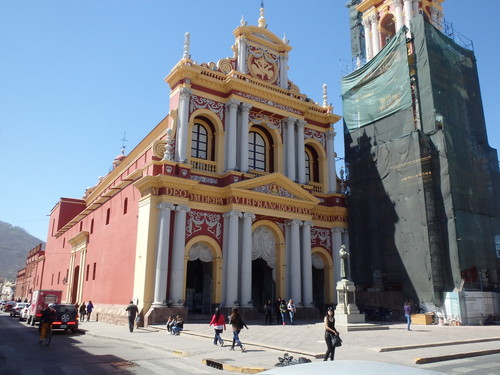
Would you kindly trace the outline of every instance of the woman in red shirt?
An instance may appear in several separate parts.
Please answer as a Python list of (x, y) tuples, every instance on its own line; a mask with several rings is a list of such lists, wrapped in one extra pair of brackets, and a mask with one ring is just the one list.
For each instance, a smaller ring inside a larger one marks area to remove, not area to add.
[(221, 337), (220, 335), (224, 329), (226, 331), (226, 327), (225, 318), (223, 314), (221, 314), (219, 308), (216, 308), (213, 316), (209, 325), (210, 326), (214, 326), (215, 333), (214, 340), (214, 345), (218, 345), (217, 344), (218, 341), (221, 345), (222, 348), (224, 345), (224, 341)]

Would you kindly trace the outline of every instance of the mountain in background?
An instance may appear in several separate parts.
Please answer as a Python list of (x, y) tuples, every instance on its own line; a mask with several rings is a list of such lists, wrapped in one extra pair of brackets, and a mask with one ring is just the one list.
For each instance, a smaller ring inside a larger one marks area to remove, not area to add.
[(15, 282), (17, 276), (17, 272), (26, 266), (26, 258), (29, 252), (30, 251), (39, 244), (42, 243), (44, 248), (45, 242), (27, 233), (23, 228), (17, 227), (5, 222), (0, 221), (0, 281), (6, 280)]

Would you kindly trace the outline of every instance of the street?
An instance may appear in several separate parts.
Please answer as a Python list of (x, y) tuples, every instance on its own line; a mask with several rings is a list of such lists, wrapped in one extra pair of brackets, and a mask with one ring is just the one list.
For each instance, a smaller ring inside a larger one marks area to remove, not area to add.
[(98, 339), (82, 334), (71, 334), (60, 331), (55, 331), (49, 348), (38, 344), (38, 329), (27, 325), (16, 318), (11, 318), (7, 313), (0, 313), (0, 375), (40, 375), (49, 374), (53, 375), (64, 374), (70, 375), (131, 374), (143, 375), (154, 374), (214, 374), (220, 371), (192, 361), (187, 358), (140, 345), (135, 346), (128, 343), (124, 344), (114, 340)]
[[(266, 326), (255, 322), (249, 323), (250, 329), (243, 332), (242, 337), (247, 346), (247, 353), (229, 351), (228, 347), (221, 348), (212, 344), (212, 329), (205, 323), (189, 323), (181, 336), (170, 336), (163, 330), (136, 330), (131, 335), (126, 327), (92, 321), (81, 324), (81, 333), (73, 335), (63, 332), (55, 331), (50, 347), (39, 346), (38, 341), (38, 329), (0, 312), (0, 375), (89, 374), (95, 375), (104, 374), (220, 374), (222, 371), (204, 365), (203, 360), (207, 359), (232, 366), (225, 374), (240, 368), (273, 368), (278, 358), (287, 350), (304, 350), (308, 352), (321, 354), (324, 350), (321, 325), (300, 324), (293, 326)], [(454, 327), (416, 326), (411, 333), (394, 324), (388, 331), (343, 332), (344, 343), (335, 356), (335, 360), (367, 360), (405, 365), (452, 375), (496, 375), (500, 373), (500, 353), (417, 365), (414, 359), (458, 353), (471, 353), (483, 350), (498, 349), (500, 327)], [(435, 346), (380, 352), (380, 347), (391, 347), (397, 342), (407, 344), (418, 344), (441, 343)], [(484, 340), (479, 342), (446, 346), (445, 342), (462, 341), (467, 338)], [(223, 334), (226, 341), (230, 337), (227, 331)], [(304, 355), (290, 352), (296, 358)], [(308, 357), (315, 361), (322, 361), (317, 357)]]

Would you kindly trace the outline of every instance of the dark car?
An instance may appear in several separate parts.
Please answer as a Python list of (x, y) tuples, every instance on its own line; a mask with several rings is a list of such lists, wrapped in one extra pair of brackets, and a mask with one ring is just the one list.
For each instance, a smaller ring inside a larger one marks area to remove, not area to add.
[(16, 305), (16, 301), (7, 301), (4, 305), (2, 309), (5, 312), (10, 312), (12, 308)]
[(52, 329), (63, 329), (67, 331), (70, 331), (75, 334), (78, 330), (79, 321), (78, 320), (78, 313), (75, 305), (71, 304), (57, 304), (53, 306), (57, 313), (57, 318), (52, 325)]

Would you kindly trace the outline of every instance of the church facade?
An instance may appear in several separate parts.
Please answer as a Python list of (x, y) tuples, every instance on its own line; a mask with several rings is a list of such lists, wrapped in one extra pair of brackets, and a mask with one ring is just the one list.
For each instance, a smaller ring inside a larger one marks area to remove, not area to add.
[(288, 77), (288, 42), (268, 31), (262, 8), (258, 26), (251, 26), (243, 22), (234, 31), (233, 56), (214, 63), (197, 63), (189, 57), (189, 33), (185, 39), (184, 54), (165, 79), (170, 88), (170, 113), (127, 155), (122, 154), (115, 159), (113, 170), (85, 193), (83, 199), (62, 198), (52, 210), (46, 249), (42, 288), (64, 290), (63, 300), (73, 303), (92, 300), (101, 321), (118, 321), (124, 317), (124, 306), (132, 299), (138, 303), (145, 324), (162, 321), (170, 313), (210, 313), (215, 306), (228, 307), (239, 306), (249, 314), (262, 308), (265, 302), (279, 297), (293, 300), (304, 312), (313, 314), (336, 301), (334, 285), (339, 277), (339, 250), (342, 244), (348, 247), (347, 215), (345, 185), (336, 175), (333, 126), (340, 118), (327, 103), (325, 86), (323, 104), (313, 103)]

